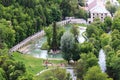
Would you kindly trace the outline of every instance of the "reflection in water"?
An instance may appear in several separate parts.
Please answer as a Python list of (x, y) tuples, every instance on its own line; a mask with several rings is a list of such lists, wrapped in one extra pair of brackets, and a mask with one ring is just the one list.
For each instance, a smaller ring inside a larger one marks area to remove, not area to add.
[(36, 40), (34, 44), (31, 44), (30, 51), (29, 50), (28, 54), (33, 56), (37, 58), (41, 58), (45, 59), (50, 58), (62, 58), (62, 54), (49, 54), (48, 55), (47, 50), (42, 50), (40, 49), (42, 45), (47, 39), (46, 37), (42, 37), (41, 39)]

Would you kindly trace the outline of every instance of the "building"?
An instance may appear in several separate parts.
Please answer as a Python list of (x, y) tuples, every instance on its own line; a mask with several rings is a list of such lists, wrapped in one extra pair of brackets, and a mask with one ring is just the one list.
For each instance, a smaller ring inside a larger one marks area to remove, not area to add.
[(103, 1), (105, 0), (87, 0), (86, 3), (87, 10), (88, 10), (90, 14), (90, 18), (88, 18), (88, 23), (90, 23), (94, 21), (94, 18), (98, 18), (102, 21), (104, 21), (104, 18), (108, 16), (110, 16), (111, 18), (111, 16), (110, 12), (106, 9)]

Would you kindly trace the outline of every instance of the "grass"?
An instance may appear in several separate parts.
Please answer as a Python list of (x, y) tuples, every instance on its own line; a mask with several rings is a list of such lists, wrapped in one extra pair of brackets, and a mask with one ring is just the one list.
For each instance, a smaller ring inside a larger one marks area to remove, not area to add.
[(78, 26), (87, 27), (87, 25), (85, 24), (77, 24)]
[[(67, 76), (66, 71), (65, 69), (61, 68), (57, 68), (59, 67), (55, 68), (51, 68), (51, 69), (46, 71), (39, 75), (35, 77), (35, 80), (54, 80), (49, 78), (60, 78), (60, 79), (63, 78)], [(60, 80), (58, 79), (56, 79), (58, 80)], [(61, 73), (63, 74), (60, 74)], [(64, 80), (65, 80), (65, 79), (64, 78)]]
[[(27, 72), (32, 74), (35, 75), (41, 71), (45, 69), (46, 69), (43, 65), (43, 59), (40, 58), (36, 58), (29, 55), (21, 54), (17, 52), (13, 53), (13, 59), (16, 61), (20, 61), (24, 63), (26, 67)], [(51, 63), (57, 64), (64, 63), (66, 62), (63, 60), (49, 60), (50, 64)]]
[(24, 63), (26, 67), (27, 72), (28, 72), (34, 75), (38, 73), (39, 72), (44, 69), (44, 68), (43, 64), (42, 66), (43, 60), (39, 58), (35, 58), (31, 56), (18, 53), (13, 53), (13, 59), (16, 61), (20, 61)]

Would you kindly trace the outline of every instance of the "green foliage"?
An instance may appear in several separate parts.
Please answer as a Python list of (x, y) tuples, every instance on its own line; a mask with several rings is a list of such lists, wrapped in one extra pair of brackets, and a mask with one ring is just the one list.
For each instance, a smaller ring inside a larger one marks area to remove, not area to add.
[(111, 46), (110, 45), (106, 45), (105, 47), (104, 45), (104, 49), (105, 53), (108, 53), (113, 50)]
[(49, 50), (49, 47), (48, 42), (46, 42), (42, 44), (41, 49), (44, 50)]
[(106, 6), (107, 10), (111, 13), (112, 17), (113, 15), (116, 11), (117, 10), (117, 6), (112, 4), (113, 3), (107, 2)]
[(5, 77), (5, 73), (3, 69), (1, 67), (0, 69), (0, 79), (2, 80), (6, 80)]
[(81, 57), (76, 67), (76, 70), (75, 71), (77, 72), (77, 76), (79, 79), (83, 79), (83, 77), (86, 73), (87, 71), (90, 67), (98, 65), (98, 60), (94, 54), (93, 53), (90, 53), (86, 54), (81, 54)]
[(67, 73), (65, 69), (59, 68), (55, 68), (57, 69), (52, 69), (44, 72), (40, 75), (36, 77), (36, 80), (70, 80), (70, 77)]
[(17, 77), (24, 75), (24, 74), (26, 71), (25, 65), (21, 62), (15, 62), (11, 60), (8, 59), (10, 58), (4, 57), (0, 57), (0, 69), (1, 67), (4, 71), (4, 73), (5, 77), (3, 77), (7, 80), (15, 80), (19, 78)]
[(120, 11), (117, 11), (114, 16), (112, 28), (112, 30), (116, 29), (120, 31), (120, 15), (119, 17)]
[(10, 6), (10, 5), (15, 3), (16, 0), (1, 0), (0, 3), (4, 5), (5, 6)]
[(95, 25), (91, 25), (86, 29), (87, 35), (88, 38), (92, 37), (96, 37), (101, 35), (100, 34), (98, 27), (94, 26)]
[(60, 3), (60, 8), (62, 11), (63, 18), (65, 18), (67, 16), (72, 16), (73, 15), (72, 10), (72, 5), (70, 4), (70, 0), (62, 0), (61, 5)]
[(85, 7), (85, 0), (78, 0), (79, 5), (83, 7), (84, 5)]
[(23, 6), (25, 7), (34, 8), (36, 4), (36, 0), (24, 0), (26, 1), (22, 0), (18, 0), (18, 3)]
[[(8, 35), (8, 37), (4, 36), (5, 38), (8, 38), (8, 39), (5, 40), (3, 38), (0, 38), (0, 48), (3, 47), (7, 44), (8, 45), (8, 47), (10, 47), (20, 42), (20, 41), (24, 40), (25, 38), (33, 34), (36, 32), (40, 31), (41, 29), (43, 29), (43, 26), (45, 26), (51, 24), (53, 21), (58, 21), (62, 19), (62, 13), (60, 9), (60, 6), (59, 6), (61, 2), (61, 0), (58, 1), (55, 1), (55, 0), (54, 1), (51, 1), (52, 0), (46, 1), (46, 0), (2, 0), (0, 1), (0, 19), (3, 19), (7, 21), (2, 21), (0, 20), (0, 26), (6, 28), (4, 29), (6, 31), (2, 32), (2, 34)], [(9, 25), (6, 25), (6, 22), (9, 22)], [(8, 32), (8, 34), (5, 34), (5, 32)], [(0, 37), (2, 36), (3, 37), (3, 35), (0, 35)], [(9, 44), (7, 40), (9, 40)], [(3, 30), (0, 28), (0, 30)], [(1, 34), (1, 31), (0, 31), (0, 34)], [(9, 37), (9, 35), (11, 36)], [(11, 38), (10, 40), (9, 38)], [(1, 43), (3, 43), (2, 45)], [(5, 24), (3, 25), (3, 24)], [(8, 30), (10, 30), (8, 31)], [(17, 39), (15, 40), (15, 39)], [(7, 41), (5, 42), (5, 41)], [(5, 25), (5, 26), (4, 25)], [(9, 29), (8, 29), (9, 28)], [(16, 35), (15, 35), (16, 34)]]
[(74, 45), (75, 41), (73, 34), (69, 32), (65, 32), (61, 38), (61, 49), (63, 53), (63, 58), (69, 62), (70, 59), (71, 61), (72, 57), (72, 50), (74, 49)]
[(111, 31), (112, 23), (112, 19), (110, 17), (106, 17), (104, 21), (104, 26), (105, 30), (104, 28), (105, 32), (107, 32)]
[(81, 44), (80, 51), (81, 53), (85, 53), (94, 52), (94, 48), (93, 44), (92, 44), (88, 42), (85, 42)]
[(25, 75), (19, 77), (18, 80), (34, 80), (33, 75), (28, 73), (25, 73)]
[[(12, 28), (10, 29), (4, 29), (8, 31), (6, 31), (2, 32), (4, 34), (5, 34), (4, 32), (9, 32), (8, 35), (9, 35), (11, 39), (3, 40), (5, 39), (0, 38), (0, 48), (2, 48), (7, 45), (9, 48), (25, 39), (27, 37), (41, 30), (46, 26), (50, 25), (51, 23), (55, 21), (59, 21), (64, 18), (68, 16), (73, 16), (78, 17), (74, 15), (78, 14), (79, 17), (79, 13), (84, 14), (84, 12), (83, 10), (79, 10), (78, 5), (78, 1), (76, 0), (75, 1), (71, 0), (38, 0), (1, 0), (0, 3), (0, 19), (3, 19), (7, 21), (0, 21), (0, 26), (4, 26), (2, 25), (7, 23), (5, 22), (9, 22), (9, 27), (8, 25), (6, 26), (5, 24), (4, 28), (7, 27)], [(59, 47), (60, 46), (60, 42), (58, 42)], [(8, 42), (7, 40), (9, 40), (9, 44)], [(1, 35), (1, 31), (0, 30), (0, 33)], [(6, 35), (5, 38), (7, 38)], [(79, 12), (80, 11), (82, 12)], [(2, 36), (3, 38), (3, 35)], [(48, 43), (49, 45), (49, 42)]]
[(79, 27), (75, 26), (74, 25), (71, 29), (71, 33), (74, 35), (75, 41), (76, 42), (78, 42), (79, 31)]
[(101, 48), (100, 40), (99, 39), (97, 40), (98, 39), (91, 37), (93, 38), (89, 38), (89, 42), (92, 43), (93, 47), (94, 45), (93, 51), (94, 49), (94, 53), (97, 57), (99, 53), (99, 51)]
[[(45, 33), (46, 33), (48, 46), (51, 46), (51, 42), (52, 34), (51, 35), (52, 31), (52, 27), (50, 26), (48, 27), (47, 27), (44, 29)], [(50, 48), (49, 47), (49, 49), (50, 49)]]
[(105, 34), (102, 34), (100, 38), (102, 47), (103, 47), (110, 44), (111, 36), (109, 34), (103, 33)]
[(81, 8), (77, 9), (75, 9), (74, 14), (74, 16), (78, 18), (82, 18), (86, 20), (87, 20), (88, 16), (88, 12), (85, 10)]
[(57, 44), (57, 30), (56, 26), (57, 28), (56, 23), (55, 21), (53, 24), (53, 32), (51, 45), (51, 49), (54, 51), (56, 51), (59, 47)]
[(80, 45), (82, 44), (76, 43), (74, 45), (74, 49), (72, 51), (72, 58), (74, 61), (78, 61), (80, 58)]
[[(1, 23), (0, 24), (0, 41), (1, 41), (0, 45), (1, 43), (0, 48), (3, 48), (5, 43), (6, 45), (7, 43), (8, 47), (10, 47), (14, 44), (15, 40), (15, 31), (11, 28), (13, 27), (9, 25), (7, 21), (5, 21), (6, 23), (7, 24), (3, 23), (5, 24)], [(1, 22), (2, 22), (2, 21), (1, 20)]]
[(53, 45), (55, 45), (57, 51), (60, 47), (60, 43), (61, 37), (65, 31), (63, 27), (59, 26), (54, 27), (56, 28), (54, 31), (53, 27), (49, 26), (50, 27), (46, 27), (44, 30), (46, 34), (47, 38), (47, 42), (49, 47), (48, 51), (53, 48)]
[(97, 66), (94, 66), (90, 68), (89, 69), (84, 77), (84, 80), (111, 80), (113, 79), (107, 77), (109, 76), (105, 73), (102, 73), (101, 69)]
[[(115, 80), (120, 80), (120, 72), (119, 69), (120, 71), (120, 66), (118, 65), (120, 61), (120, 57), (116, 56), (114, 56), (113, 52), (111, 56), (109, 52), (108, 61), (109, 59), (107, 67), (107, 72), (110, 76), (111, 77)], [(111, 58), (111, 59), (110, 60), (110, 58)]]
[(41, 64), (43, 64), (43, 60), (41, 59), (35, 58), (31, 56), (27, 55), (25, 55), (15, 52), (14, 54), (13, 52), (13, 56), (12, 59), (19, 62), (23, 62), (24, 63), (26, 68), (26, 72), (31, 74), (34, 75), (38, 73), (40, 73), (38, 72), (44, 69), (44, 66)]

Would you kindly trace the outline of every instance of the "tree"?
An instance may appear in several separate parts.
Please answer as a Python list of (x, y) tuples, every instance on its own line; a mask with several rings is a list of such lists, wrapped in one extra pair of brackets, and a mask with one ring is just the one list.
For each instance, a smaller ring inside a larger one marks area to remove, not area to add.
[(93, 51), (94, 49), (94, 53), (97, 57), (99, 55), (99, 51), (101, 48), (100, 40), (93, 37), (91, 38), (89, 38), (89, 43), (90, 43), (94, 46)]
[(80, 51), (81, 53), (85, 53), (94, 52), (94, 48), (93, 44), (92, 44), (88, 42), (83, 42), (85, 43), (82, 43), (80, 47)]
[(104, 45), (104, 50), (106, 54), (114, 50), (112, 48), (110, 45), (106, 45), (105, 47)]
[(120, 34), (119, 30), (115, 29), (114, 29), (111, 34), (111, 38), (112, 42), (117, 39), (120, 39)]
[(16, 0), (1, 0), (1, 2), (0, 3), (1, 3), (5, 6), (10, 6), (10, 5), (15, 3)]
[(113, 15), (117, 9), (117, 7), (109, 2), (107, 2), (106, 5), (107, 10), (111, 13), (112, 17)]
[(110, 44), (111, 36), (109, 34), (103, 33), (105, 34), (102, 34), (100, 38), (101, 42), (101, 46), (103, 47)]
[(25, 73), (25, 75), (18, 77), (18, 80), (34, 80), (33, 75), (28, 73)]
[(80, 58), (80, 45), (82, 44), (76, 43), (74, 45), (74, 49), (72, 51), (72, 58), (74, 61), (78, 61)]
[(73, 13), (74, 13), (74, 16), (78, 18), (82, 18), (86, 20), (87, 21), (88, 16), (88, 12), (82, 8), (76, 9), (78, 8), (76, 8)]
[(84, 5), (85, 7), (85, 0), (78, 0), (79, 5), (83, 7)]
[(0, 69), (0, 79), (2, 80), (6, 80), (5, 77), (5, 73), (3, 69), (1, 67)]
[(105, 31), (106, 32), (107, 32), (111, 31), (112, 23), (112, 19), (110, 17), (106, 17), (104, 21)]
[(108, 56), (109, 58), (107, 59), (111, 58), (111, 62), (110, 59), (107, 65), (107, 71), (108, 75), (114, 79), (115, 80), (120, 80), (120, 65), (118, 65), (120, 62), (120, 57), (116, 56), (115, 57), (113, 52), (112, 56)]
[(11, 27), (11, 26), (3, 24), (4, 23), (0, 23), (0, 38), (3, 43), (7, 44), (8, 47), (14, 46), (13, 45), (15, 41), (15, 32)]
[(54, 5), (50, 6), (52, 7), (51, 10), (52, 10), (51, 14), (53, 19), (53, 21), (60, 21), (62, 18), (62, 13), (59, 8)]
[(70, 4), (70, 0), (62, 0), (62, 1), (60, 5), (60, 9), (62, 10), (62, 15), (64, 19), (65, 17), (73, 15), (72, 10), (72, 5)]
[(89, 68), (85, 76), (84, 75), (84, 80), (111, 80), (113, 79), (107, 77), (109, 76), (105, 73), (102, 73), (101, 69), (97, 66), (92, 66), (94, 67)]
[(36, 0), (24, 0), (26, 1), (22, 0), (18, 0), (17, 2), (21, 5), (25, 7), (32, 8), (34, 8), (36, 4)]
[(57, 43), (60, 50), (60, 44), (61, 38), (65, 31), (64, 27), (61, 26), (57, 28)]
[(78, 78), (83, 80), (83, 77), (87, 71), (90, 67), (98, 65), (98, 60), (94, 54), (93, 53), (89, 53), (87, 54), (81, 54), (80, 57), (81, 57), (77, 64), (75, 71), (76, 71), (77, 75)]
[(76, 71), (77, 77), (77, 78), (83, 80), (83, 77), (87, 70), (86, 66), (86, 62), (85, 62), (81, 59), (80, 59), (76, 66), (75, 73)]
[(111, 42), (112, 49), (113, 48), (115, 50), (119, 50), (120, 40), (118, 39), (117, 39)]
[(100, 35), (98, 27), (94, 26), (95, 25), (91, 25), (86, 29), (87, 35), (88, 38), (93, 37), (99, 36)]
[(74, 47), (75, 40), (73, 34), (69, 32), (65, 32), (61, 38), (61, 49), (63, 53), (63, 58), (69, 62), (70, 59), (71, 61), (72, 57), (72, 51)]
[(76, 26), (74, 26), (71, 28), (71, 32), (74, 36), (75, 40), (75, 42), (80, 42), (78, 40), (79, 32), (79, 28)]
[(120, 12), (120, 11), (117, 11), (115, 14), (113, 21), (112, 30), (116, 29), (120, 31), (120, 14), (119, 16)]
[(48, 28), (47, 26), (44, 30), (46, 34), (47, 38), (47, 42), (49, 47), (49, 51), (48, 49), (49, 52), (51, 46), (51, 42), (52, 34), (51, 35), (52, 31), (52, 27), (50, 25)]
[(51, 48), (53, 51), (53, 52), (57, 50), (58, 49), (57, 40), (57, 31), (56, 26), (56, 22), (54, 22), (53, 25), (53, 34), (52, 39)]

